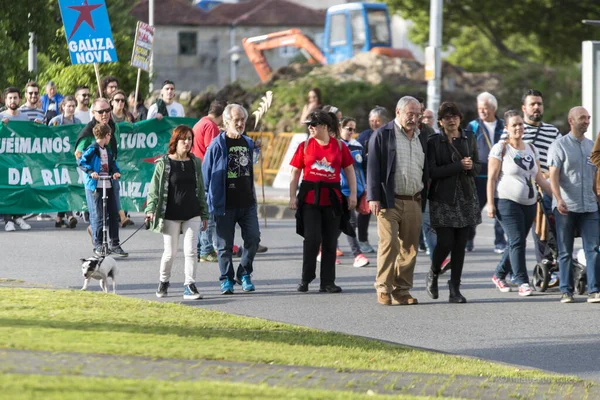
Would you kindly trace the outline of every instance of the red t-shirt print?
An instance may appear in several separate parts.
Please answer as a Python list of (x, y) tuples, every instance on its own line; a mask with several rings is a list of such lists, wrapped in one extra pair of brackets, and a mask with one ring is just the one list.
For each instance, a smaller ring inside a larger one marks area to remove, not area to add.
[[(290, 163), (290, 165), (303, 171), (303, 179), (312, 182), (317, 182), (321, 181), (329, 183), (339, 183), (341, 178), (340, 175), (341, 169), (349, 166), (353, 164), (353, 159), (348, 147), (342, 144), (341, 149), (337, 140), (332, 138), (327, 145), (322, 146), (313, 138), (309, 138), (308, 144), (305, 151), (305, 143), (300, 143)], [(320, 206), (327, 206), (332, 205), (329, 196), (329, 189), (321, 188)], [(315, 198), (314, 191), (309, 191), (303, 201), (308, 204), (313, 204)], [(341, 193), (336, 189), (337, 196), (341, 199)]]

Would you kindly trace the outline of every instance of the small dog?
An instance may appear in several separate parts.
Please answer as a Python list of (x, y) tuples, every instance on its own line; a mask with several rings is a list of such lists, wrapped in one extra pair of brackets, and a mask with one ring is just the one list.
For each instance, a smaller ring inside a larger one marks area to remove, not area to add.
[(100, 286), (104, 293), (108, 293), (108, 278), (112, 278), (113, 294), (116, 294), (116, 283), (115, 278), (117, 274), (117, 267), (115, 259), (109, 256), (101, 257), (96, 256), (88, 258), (82, 258), (82, 274), (84, 278), (84, 283), (81, 290), (86, 291), (91, 278), (99, 280)]

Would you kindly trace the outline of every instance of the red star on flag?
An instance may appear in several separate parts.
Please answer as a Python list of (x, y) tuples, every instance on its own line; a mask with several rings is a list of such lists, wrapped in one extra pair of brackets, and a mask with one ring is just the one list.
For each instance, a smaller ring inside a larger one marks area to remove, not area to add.
[(91, 14), (92, 11), (98, 8), (102, 7), (102, 4), (88, 5), (88, 0), (85, 0), (82, 6), (69, 6), (66, 8), (72, 9), (80, 13), (75, 23), (73, 30), (69, 37), (69, 41), (78, 29), (83, 22), (86, 22), (94, 31), (95, 28)]

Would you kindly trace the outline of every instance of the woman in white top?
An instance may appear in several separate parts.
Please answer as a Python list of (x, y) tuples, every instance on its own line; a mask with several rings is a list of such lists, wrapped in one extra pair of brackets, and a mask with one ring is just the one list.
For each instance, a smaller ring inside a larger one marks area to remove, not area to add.
[(536, 212), (537, 191), (535, 186), (536, 182), (547, 194), (551, 195), (550, 184), (543, 178), (539, 164), (539, 155), (534, 145), (523, 143), (524, 125), (523, 119), (517, 111), (512, 110), (506, 112), (504, 117), (508, 134), (506, 141), (502, 141), (494, 145), (490, 152), (488, 162), (488, 179), (487, 188), (488, 216), (492, 218), (497, 217), (508, 238), (509, 245), (500, 262), (492, 279), (498, 289), (502, 292), (509, 292), (510, 288), (505, 279), (512, 267), (512, 273), (519, 287), (519, 296), (529, 296), (532, 292), (529, 282), (525, 259), (526, 238), (534, 220)]

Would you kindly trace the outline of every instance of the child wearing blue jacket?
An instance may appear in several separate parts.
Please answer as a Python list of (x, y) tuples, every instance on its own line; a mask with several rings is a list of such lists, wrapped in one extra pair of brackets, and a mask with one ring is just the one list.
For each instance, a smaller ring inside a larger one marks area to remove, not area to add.
[[(113, 130), (106, 124), (96, 124), (92, 130), (96, 141), (85, 149), (78, 163), (80, 168), (85, 172), (84, 182), (87, 204), (90, 215), (90, 222), (94, 244), (94, 251), (97, 255), (101, 255), (102, 245), (102, 219), (103, 211), (102, 192), (105, 187), (107, 196), (107, 213), (109, 222), (110, 254), (123, 257), (129, 256), (120, 246), (119, 233), (120, 218), (114, 186), (119, 184), (117, 180), (121, 178), (120, 171), (109, 145)], [(99, 179), (102, 177), (112, 177), (112, 179)]]
[[(357, 141), (351, 137), (356, 131), (356, 122), (354, 118), (345, 117), (341, 121), (341, 137), (342, 141), (349, 149), (354, 161), (354, 170), (356, 175), (357, 195), (357, 200), (363, 194), (366, 189), (366, 179), (363, 166), (364, 158), (364, 147)], [(370, 263), (366, 256), (361, 251), (357, 238), (346, 235), (349, 244), (353, 253), (354, 259), (353, 266), (358, 268), (366, 266)], [(350, 196), (350, 190), (348, 181), (343, 170), (341, 172), (341, 185), (343, 196)], [(357, 228), (357, 217), (356, 210), (352, 208), (351, 212), (350, 223), (355, 232)]]

